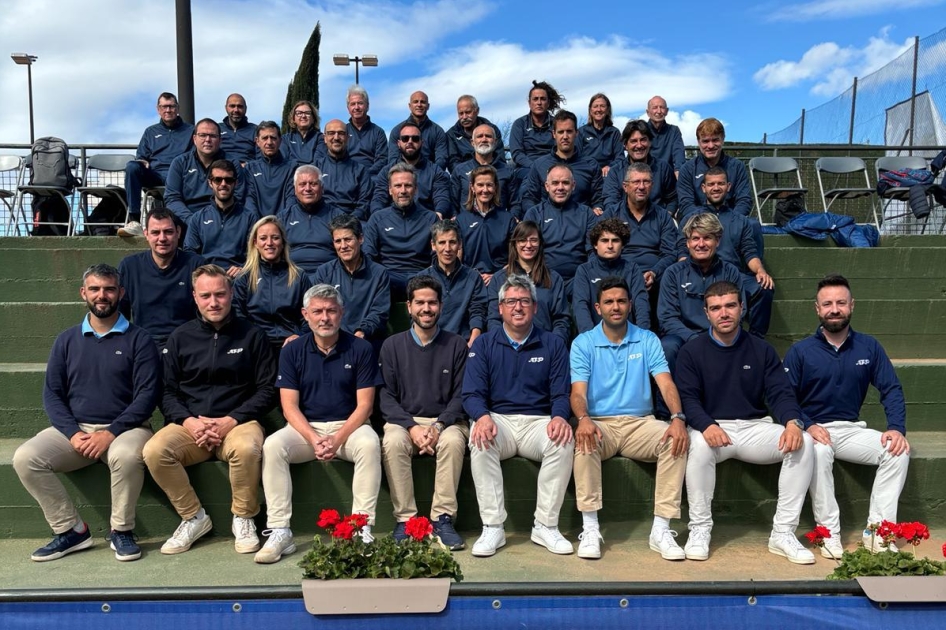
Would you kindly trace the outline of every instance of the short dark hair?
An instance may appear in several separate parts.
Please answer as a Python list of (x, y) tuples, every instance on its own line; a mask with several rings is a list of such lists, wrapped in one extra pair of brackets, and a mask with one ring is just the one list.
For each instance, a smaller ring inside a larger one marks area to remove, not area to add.
[(449, 232), (453, 232), (462, 245), (462, 238), (459, 225), (454, 219), (444, 219), (434, 223), (430, 228), (431, 240), (431, 244), (435, 243), (438, 236)]
[(194, 130), (192, 135), (196, 136), (197, 132), (197, 127), (203, 124), (211, 124), (217, 127), (219, 133), (219, 126), (217, 122), (211, 118), (202, 118), (196, 122), (194, 126)]
[(611, 233), (618, 237), (621, 241), (622, 247), (627, 244), (630, 238), (630, 229), (623, 221), (617, 218), (608, 218), (594, 225), (589, 234), (590, 245), (594, 247), (605, 232)]
[(329, 229), (330, 233), (334, 238), (334, 232), (338, 230), (350, 230), (356, 238), (360, 238), (364, 235), (361, 223), (357, 218), (352, 215), (347, 213), (343, 213), (332, 218), (329, 224)]
[(646, 121), (637, 119), (628, 121), (622, 132), (621, 141), (622, 146), (626, 145), (631, 136), (636, 132), (638, 132), (647, 137), (648, 139), (653, 140), (653, 134)]
[(733, 294), (737, 296), (739, 304), (742, 304), (742, 293), (739, 287), (733, 283), (728, 281), (717, 281), (708, 287), (704, 295), (704, 307), (706, 303), (706, 299), (710, 297), (723, 296)]
[(270, 120), (264, 120), (257, 125), (255, 136), (258, 139), (260, 136), (261, 132), (267, 129), (275, 129), (281, 137), (281, 129), (279, 125), (274, 121)]
[(849, 292), (851, 291), (849, 282), (845, 276), (836, 273), (834, 274), (829, 274), (822, 278), (817, 284), (816, 295), (822, 289), (826, 287), (842, 287), (847, 288)]
[(728, 174), (723, 167), (717, 165), (707, 170), (704, 176), (704, 183), (706, 177), (713, 176), (717, 176), (721, 175), (725, 177), (728, 183)]
[(116, 284), (120, 287), (122, 286), (120, 272), (113, 266), (106, 263), (97, 263), (88, 267), (83, 274), (82, 279), (83, 287), (86, 279), (90, 276), (94, 276), (102, 278), (110, 278), (115, 280)]
[(596, 302), (599, 303), (604, 292), (612, 289), (624, 289), (629, 299), (631, 294), (629, 287), (625, 279), (619, 276), (611, 275), (613, 276), (607, 276), (598, 283)]
[(145, 226), (146, 230), (151, 220), (164, 220), (169, 219), (176, 225), (178, 225), (178, 220), (174, 212), (164, 206), (157, 205), (146, 215), (145, 222)]
[(208, 179), (210, 179), (211, 175), (214, 170), (220, 170), (231, 173), (235, 177), (237, 173), (236, 167), (233, 162), (227, 159), (219, 159), (212, 162), (208, 170)]
[(441, 284), (435, 277), (425, 274), (412, 277), (409, 281), (406, 290), (408, 303), (412, 301), (416, 291), (424, 289), (430, 289), (436, 292), (438, 301), (442, 301), (442, 294), (443, 290)]
[(162, 92), (158, 97), (156, 104), (159, 105), (161, 100), (173, 100), (178, 105), (178, 100), (175, 94), (168, 92)]
[(577, 130), (577, 116), (573, 113), (567, 110), (559, 110), (552, 116), (552, 130), (554, 131), (557, 127), (559, 123), (567, 121), (572, 121)]

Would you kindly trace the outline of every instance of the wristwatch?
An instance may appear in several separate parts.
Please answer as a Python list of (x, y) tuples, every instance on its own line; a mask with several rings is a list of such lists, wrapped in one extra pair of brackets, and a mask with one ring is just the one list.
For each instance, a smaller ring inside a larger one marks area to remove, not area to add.
[(791, 419), (793, 420), (789, 420), (787, 424), (795, 425), (798, 428), (803, 432), (805, 431), (804, 423), (797, 419)]
[(446, 425), (442, 422), (438, 421), (439, 422), (435, 422), (432, 426), (436, 431), (439, 435), (444, 430), (445, 426)]
[(687, 419), (684, 413), (682, 412), (676, 412), (678, 413), (673, 413), (670, 417), (670, 421), (678, 419), (685, 423)]

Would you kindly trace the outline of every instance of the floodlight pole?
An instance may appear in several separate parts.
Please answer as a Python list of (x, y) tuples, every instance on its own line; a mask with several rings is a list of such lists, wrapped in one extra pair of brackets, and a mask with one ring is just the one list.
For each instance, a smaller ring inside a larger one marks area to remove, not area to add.
[(31, 145), (35, 141), (33, 97), (31, 71), (31, 66), (38, 58), (37, 56), (25, 53), (12, 53), (10, 58), (18, 65), (27, 65), (28, 81), (29, 122), (30, 128), (30, 141)]
[(179, 114), (185, 122), (194, 123), (195, 119), (193, 53), (191, 13), (191, 7), (190, 0), (176, 0), (176, 33), (178, 89)]

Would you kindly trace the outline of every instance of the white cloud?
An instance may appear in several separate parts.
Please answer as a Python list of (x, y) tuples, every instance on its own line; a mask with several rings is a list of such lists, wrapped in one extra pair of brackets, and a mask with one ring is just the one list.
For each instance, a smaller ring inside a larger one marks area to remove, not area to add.
[(889, 28), (885, 28), (876, 36), (871, 37), (865, 46), (859, 48), (852, 46), (842, 47), (834, 42), (819, 43), (806, 51), (798, 61), (779, 60), (765, 65), (752, 76), (763, 90), (774, 90), (793, 87), (803, 83), (813, 83), (810, 92), (819, 96), (832, 97), (851, 87), (854, 77), (863, 77), (886, 65), (911, 48), (913, 44), (912, 37), (899, 44), (889, 39)]
[(889, 12), (901, 12), (908, 9), (932, 6), (942, 4), (944, 0), (899, 0), (893, 3), (888, 0), (816, 0), (782, 7), (767, 16), (769, 21), (804, 21), (826, 19), (847, 19)]

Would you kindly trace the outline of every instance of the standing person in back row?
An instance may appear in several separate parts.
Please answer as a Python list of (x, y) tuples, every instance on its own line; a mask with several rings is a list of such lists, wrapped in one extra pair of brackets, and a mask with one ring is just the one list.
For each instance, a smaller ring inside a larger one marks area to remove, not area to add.
[(118, 271), (109, 265), (98, 263), (84, 272), (80, 295), (90, 311), (82, 323), (63, 332), (54, 343), (46, 369), (43, 404), (52, 425), (21, 445), (13, 455), (13, 467), (24, 486), (40, 505), (54, 535), (53, 540), (32, 553), (31, 559), (38, 562), (55, 560), (67, 554), (91, 547), (94, 543), (90, 529), (80, 516), (57, 474), (78, 470), (101, 460), (109, 466), (111, 481), (110, 545), (118, 561), (136, 560), (142, 555), (134, 534), (136, 506), (144, 479), (143, 448), (151, 435), (150, 419), (161, 393), (161, 363), (155, 344), (143, 329), (129, 323), (117, 310), (123, 292)]
[(686, 161), (685, 147), (680, 128), (665, 121), (669, 111), (667, 101), (660, 96), (654, 96), (647, 103), (646, 112), (648, 119), (647, 123), (652, 134), (652, 152), (654, 157), (669, 163), (672, 167), (675, 175), (678, 176), (681, 168)]
[(143, 133), (136, 152), (136, 159), (127, 163), (125, 171), (125, 183), (126, 199), (129, 212), (127, 224), (118, 230), (118, 236), (128, 237), (143, 236), (141, 222), (141, 197), (143, 188), (164, 186), (171, 163), (177, 157), (185, 153), (190, 147), (194, 126), (184, 121), (178, 114), (179, 109), (177, 97), (169, 92), (163, 92), (158, 98), (156, 108), (160, 119), (157, 124), (149, 126)]
[(733, 211), (747, 217), (752, 211), (752, 197), (750, 179), (746, 168), (742, 161), (726, 154), (723, 149), (725, 138), (725, 130), (721, 122), (714, 118), (707, 118), (699, 124), (696, 131), (699, 153), (680, 168), (677, 186), (678, 216), (685, 217), (691, 214), (695, 209), (707, 205), (706, 196), (701, 186), (702, 179), (709, 169), (718, 166), (725, 170), (730, 187), (725, 199)]
[(513, 122), (510, 132), (509, 147), (518, 179), (523, 182), (535, 160), (550, 153), (555, 146), (552, 131), (552, 116), (565, 102), (564, 98), (550, 83), (533, 80), (527, 99), (529, 113)]
[[(815, 522), (829, 528), (831, 535), (825, 542), (822, 553), (825, 557), (840, 558), (843, 548), (841, 543), (839, 509), (834, 490), (833, 464), (835, 459), (876, 466), (877, 471), (870, 497), (867, 526), (886, 520), (896, 522), (899, 497), (904, 486), (909, 465), (910, 445), (906, 439), (906, 410), (902, 387), (891, 362), (876, 338), (853, 330), (850, 325), (855, 303), (847, 279), (839, 275), (828, 275), (818, 283), (814, 308), (821, 324), (813, 335), (794, 344), (786, 355), (784, 365), (802, 409), (803, 419), (814, 442), (814, 469), (810, 489)], [(882, 432), (871, 428), (858, 417), (870, 384), (877, 388), (886, 416), (886, 430)], [(875, 552), (882, 550), (882, 540), (865, 528), (862, 538), (863, 544)]]

